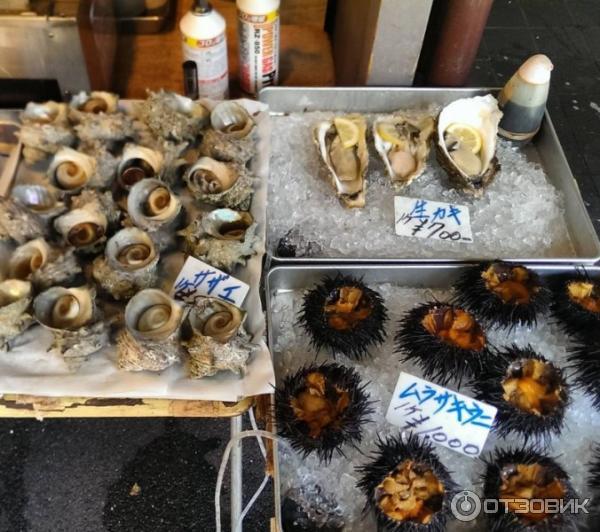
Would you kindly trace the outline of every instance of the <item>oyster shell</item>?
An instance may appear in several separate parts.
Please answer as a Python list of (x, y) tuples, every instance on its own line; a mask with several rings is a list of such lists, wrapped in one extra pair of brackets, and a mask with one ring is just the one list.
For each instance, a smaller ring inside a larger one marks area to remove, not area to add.
[(48, 176), (52, 183), (58, 188), (72, 193), (78, 191), (89, 183), (93, 176), (96, 170), (96, 160), (92, 157), (68, 147), (63, 147), (54, 156), (48, 170)]
[(129, 371), (161, 371), (180, 360), (182, 353), (179, 340), (180, 328), (183, 317), (183, 308), (165, 293), (157, 289), (146, 289), (137, 293), (128, 303), (125, 310), (125, 328), (118, 334), (117, 341), (119, 354), (118, 363), (120, 368)]
[(117, 300), (130, 298), (139, 290), (155, 286), (157, 282), (157, 265), (160, 258), (152, 240), (147, 233), (137, 228), (132, 227), (123, 229), (108, 240), (105, 250), (105, 257), (97, 257), (93, 264), (93, 276), (97, 283)]
[(206, 130), (200, 147), (200, 154), (228, 162), (236, 162), (244, 164), (255, 155), (256, 131), (256, 124), (254, 120), (244, 107), (235, 102), (225, 101), (216, 105), (210, 114), (211, 129)]
[(106, 234), (108, 223), (107, 217), (100, 209), (98, 203), (93, 202), (71, 210), (65, 214), (55, 219), (54, 224), (56, 231), (61, 234), (66, 244), (75, 247), (78, 251), (94, 253), (98, 251), (106, 240)]
[(117, 113), (119, 98), (117, 94), (101, 91), (95, 91), (88, 93), (81, 91), (81, 92), (73, 96), (69, 105), (75, 110), (84, 113), (98, 114), (103, 113)]
[(204, 298), (196, 302), (195, 306), (190, 310), (189, 321), (193, 333), (190, 339), (183, 342), (189, 354), (189, 370), (191, 378), (201, 378), (214, 375), (220, 371), (228, 370), (240, 375), (244, 374), (248, 359), (255, 347), (250, 342), (250, 336), (245, 331), (242, 326), (245, 314), (242, 310), (225, 302), (212, 298)]
[(224, 163), (208, 157), (202, 157), (189, 167), (184, 176), (187, 187), (197, 200), (221, 207), (238, 208), (242, 210), (248, 210), (252, 199), (253, 189), (253, 180), (248, 174), (244, 166), (233, 163)]
[(186, 140), (194, 141), (208, 122), (209, 112), (203, 105), (190, 99), (174, 93), (161, 90), (157, 92), (149, 92), (148, 98), (137, 106), (136, 115), (139, 120), (144, 123), (155, 137), (180, 141)]
[(257, 226), (250, 213), (228, 209), (216, 209), (195, 220), (187, 227), (176, 234), (184, 238), (184, 249), (193, 256), (227, 272), (231, 272), (237, 264), (245, 265), (248, 258), (257, 253), (260, 243), (260, 239), (257, 234)]
[(167, 226), (175, 221), (181, 211), (182, 204), (178, 197), (171, 191), (167, 184), (158, 179), (148, 178), (138, 182), (131, 188), (127, 200), (127, 210), (132, 221), (135, 225), (151, 233)]
[(430, 146), (430, 140), (435, 128), (435, 122), (432, 116), (416, 115), (409, 115), (405, 113), (397, 113), (396, 115), (375, 119), (373, 126), (374, 145), (385, 165), (387, 171), (396, 190), (400, 190), (422, 174), (426, 167)]
[[(502, 113), (499, 109), (496, 99), (491, 95), (460, 99), (453, 102), (442, 109), (438, 118), (437, 131), (436, 156), (439, 163), (445, 170), (454, 186), (466, 192), (480, 197), (484, 190), (492, 181), (500, 166), (495, 154), (498, 126)], [(481, 144), (475, 153), (469, 145), (464, 143), (450, 131), (457, 127), (465, 126), (479, 134)]]
[(349, 115), (337, 118), (352, 122), (358, 128), (358, 135), (355, 144), (346, 148), (337, 130), (336, 119), (319, 122), (314, 129), (313, 134), (321, 157), (328, 169), (331, 181), (343, 205), (350, 208), (361, 208), (365, 206), (366, 183), (365, 176), (368, 164), (368, 152), (366, 142), (366, 120), (360, 115)]
[(117, 168), (117, 181), (122, 188), (128, 190), (136, 183), (145, 178), (156, 177), (160, 175), (163, 167), (163, 155), (158, 151), (138, 145), (128, 144), (124, 149), (121, 161)]
[(11, 278), (31, 281), (37, 289), (44, 289), (54, 285), (65, 283), (81, 273), (81, 269), (74, 254), (73, 249), (60, 250), (52, 247), (42, 238), (37, 238), (17, 247), (12, 253), (8, 261), (8, 276)]
[(95, 288), (86, 286), (75, 288), (53, 287), (41, 293), (35, 298), (33, 303), (34, 315), (38, 322), (53, 333), (53, 342), (49, 350), (54, 351), (62, 355), (71, 372), (77, 369), (92, 354), (98, 351), (109, 343), (108, 326), (95, 304)]
[(0, 282), (0, 350), (4, 350), (8, 348), (11, 341), (19, 335), (30, 326), (33, 320), (32, 316), (27, 312), (32, 300), (32, 287), (31, 282), (13, 279), (8, 279)]

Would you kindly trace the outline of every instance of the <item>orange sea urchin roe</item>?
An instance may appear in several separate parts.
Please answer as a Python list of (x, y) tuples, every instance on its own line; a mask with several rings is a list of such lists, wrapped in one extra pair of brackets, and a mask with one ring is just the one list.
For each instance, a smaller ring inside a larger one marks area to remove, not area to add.
[(416, 463), (411, 460), (405, 460), (397, 466), (395, 470), (389, 473), (377, 487), (375, 496), (379, 507), (389, 518), (398, 521), (410, 521), (422, 524), (429, 524), (434, 514), (441, 509), (445, 490), (443, 485), (428, 466)]
[(551, 414), (562, 401), (563, 392), (560, 382), (558, 373), (552, 364), (533, 359), (524, 359), (511, 364), (502, 385), (504, 391), (503, 399), (519, 409), (539, 416)]
[(532, 281), (529, 273), (527, 269), (521, 266), (512, 267), (502, 264), (491, 264), (481, 275), (485, 282), (486, 288), (498, 296), (505, 304), (528, 304), (531, 298), (539, 289)]
[(340, 331), (345, 331), (353, 329), (356, 325), (366, 319), (372, 312), (373, 308), (368, 298), (364, 297), (363, 291), (357, 287), (341, 287), (332, 294), (326, 302), (324, 309), (328, 324), (331, 328)]
[(421, 321), (422, 326), (431, 334), (436, 336), (448, 344), (467, 350), (480, 351), (485, 347), (486, 341), (485, 335), (483, 331), (472, 315), (461, 309), (457, 309), (447, 306), (436, 307), (429, 311)]
[[(529, 513), (523, 513), (524, 508), (523, 499), (561, 499), (565, 496), (566, 490), (564, 484), (558, 479), (550, 475), (547, 468), (539, 464), (511, 464), (504, 467), (501, 472), (502, 481), (499, 493), (500, 499), (511, 512), (519, 511), (516, 515), (527, 524), (542, 521), (549, 515), (543, 512)], [(535, 510), (541, 508), (536, 505)]]
[(350, 397), (348, 392), (328, 383), (324, 375), (318, 372), (311, 372), (305, 378), (305, 388), (292, 399), (291, 403), (295, 416), (300, 420), (306, 422), (309, 427), (309, 437), (318, 438), (324, 429), (331, 426), (335, 427), (339, 424), (341, 416), (350, 403)]
[(569, 298), (574, 302), (589, 312), (600, 313), (600, 294), (596, 285), (592, 282), (575, 281), (568, 283), (567, 289)]

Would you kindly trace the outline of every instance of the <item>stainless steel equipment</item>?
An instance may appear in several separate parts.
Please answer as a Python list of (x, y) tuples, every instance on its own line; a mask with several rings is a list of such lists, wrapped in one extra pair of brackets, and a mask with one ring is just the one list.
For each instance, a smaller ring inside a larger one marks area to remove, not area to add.
[(113, 67), (116, 50), (116, 32), (111, 0), (70, 0), (42, 1), (31, 0), (27, 11), (6, 11), (0, 6), (0, 96), (0, 107), (15, 107), (33, 99), (47, 99), (84, 90), (109, 88), (111, 84)]
[[(392, 112), (402, 108), (420, 108), (433, 103), (445, 105), (456, 99), (487, 93), (496, 89), (470, 88), (449, 89), (445, 88), (285, 88), (275, 87), (264, 89), (260, 94), (260, 101), (268, 104), (274, 120), (285, 114), (294, 112), (325, 111), (379, 113)], [(600, 258), (600, 242), (589, 217), (577, 184), (572, 174), (547, 110), (540, 131), (529, 145), (523, 148), (528, 160), (541, 164), (551, 183), (564, 195), (567, 227), (575, 249), (575, 257), (530, 258), (526, 257), (501, 257), (531, 263), (547, 263), (551, 262), (566, 263), (595, 264)], [(349, 263), (371, 263), (418, 262), (422, 260), (429, 262), (460, 262), (455, 259), (441, 256), (431, 259), (408, 258), (401, 256), (390, 258), (373, 257), (361, 259), (335, 256), (321, 256), (309, 258), (285, 258), (275, 255), (272, 241), (269, 246), (274, 262), (290, 264), (295, 263), (316, 264), (326, 262)], [(270, 172), (277, 172), (273, 165)]]

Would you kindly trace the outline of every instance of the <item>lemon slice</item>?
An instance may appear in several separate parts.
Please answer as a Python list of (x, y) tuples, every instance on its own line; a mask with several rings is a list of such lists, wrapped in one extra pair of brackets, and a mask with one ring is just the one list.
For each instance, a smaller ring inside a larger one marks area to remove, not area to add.
[(358, 126), (352, 120), (340, 117), (334, 118), (334, 123), (344, 148), (349, 148), (357, 144), (358, 144), (360, 132)]
[(383, 122), (377, 125), (377, 131), (380, 137), (385, 141), (397, 146), (403, 144), (402, 140), (399, 136), (396, 127), (392, 124), (388, 122)]
[(455, 123), (447, 126), (446, 132), (454, 137), (459, 141), (460, 145), (470, 150), (475, 154), (481, 150), (482, 146), (482, 139), (480, 133), (474, 128), (465, 124)]

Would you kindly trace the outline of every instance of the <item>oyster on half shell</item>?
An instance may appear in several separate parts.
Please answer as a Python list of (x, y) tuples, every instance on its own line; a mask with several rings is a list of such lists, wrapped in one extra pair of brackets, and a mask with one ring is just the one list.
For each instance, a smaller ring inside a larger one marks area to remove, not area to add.
[(200, 378), (213, 375), (221, 371), (231, 371), (239, 375), (243, 375), (250, 355), (255, 347), (250, 341), (250, 337), (242, 326), (246, 314), (238, 308), (225, 302), (212, 298), (204, 298), (196, 302), (190, 311), (188, 319), (192, 330), (192, 336), (183, 343), (189, 353), (189, 369), (191, 378)]
[(245, 164), (255, 155), (256, 145), (256, 122), (244, 107), (237, 102), (229, 101), (223, 101), (216, 105), (210, 115), (211, 128), (206, 130), (200, 147), (200, 154), (222, 161)]
[(457, 99), (442, 109), (438, 118), (437, 130), (436, 156), (439, 163), (446, 172), (454, 185), (465, 192), (480, 197), (484, 190), (491, 182), (500, 168), (496, 155), (495, 156), (498, 126), (502, 113), (495, 98), (491, 95)]
[(17, 247), (12, 253), (8, 260), (8, 276), (11, 278), (31, 281), (37, 289), (44, 289), (54, 285), (61, 284), (71, 279), (81, 272), (81, 268), (77, 261), (72, 248), (62, 250), (52, 247), (42, 238), (37, 238)]
[(187, 187), (197, 200), (221, 207), (238, 208), (242, 210), (248, 210), (252, 199), (253, 189), (253, 180), (246, 171), (245, 166), (233, 163), (224, 163), (208, 157), (202, 157), (190, 166), (184, 175), (184, 180)]
[(33, 318), (28, 312), (32, 299), (32, 287), (30, 282), (16, 279), (7, 279), (0, 282), (0, 350), (6, 350), (12, 341), (32, 324)]
[[(320, 122), (314, 129), (313, 134), (320, 155), (328, 170), (332, 184), (343, 205), (350, 208), (361, 208), (365, 206), (366, 183), (365, 177), (369, 159), (366, 141), (366, 120), (360, 115), (348, 115)], [(348, 129), (355, 133), (349, 138), (345, 138), (339, 133)], [(346, 126), (342, 130), (342, 125)]]
[(154, 243), (148, 234), (138, 228), (130, 227), (121, 230), (108, 240), (105, 250), (105, 256), (95, 258), (93, 265), (93, 277), (100, 286), (118, 300), (130, 298), (139, 290), (155, 286), (157, 282), (157, 267), (159, 259), (159, 254), (155, 247)]
[(75, 371), (92, 354), (98, 351), (108, 344), (108, 325), (95, 304), (95, 288), (87, 286), (73, 288), (53, 287), (43, 292), (36, 297), (33, 302), (34, 316), (41, 325), (53, 332), (54, 339), (50, 349), (62, 355), (70, 370)]
[(117, 339), (118, 347), (118, 363), (120, 368), (129, 371), (161, 371), (181, 360), (182, 352), (179, 341), (181, 325), (184, 315), (182, 306), (159, 289), (146, 289), (139, 292), (129, 300), (125, 310), (125, 328), (119, 334)]
[(92, 178), (96, 170), (96, 160), (92, 157), (68, 147), (63, 147), (54, 156), (48, 170), (48, 176), (54, 186), (58, 188), (71, 193), (75, 193), (88, 184)]
[(187, 227), (176, 234), (184, 238), (184, 249), (193, 256), (227, 272), (231, 272), (238, 264), (245, 265), (248, 258), (257, 253), (261, 241), (257, 233), (257, 225), (250, 213), (223, 208), (206, 213), (202, 218), (197, 218)]
[(397, 114), (376, 119), (373, 125), (373, 135), (375, 148), (381, 157), (395, 189), (399, 190), (421, 175), (425, 169), (430, 148), (430, 140), (435, 128), (435, 122), (432, 116), (424, 115), (411, 115), (399, 112)]

